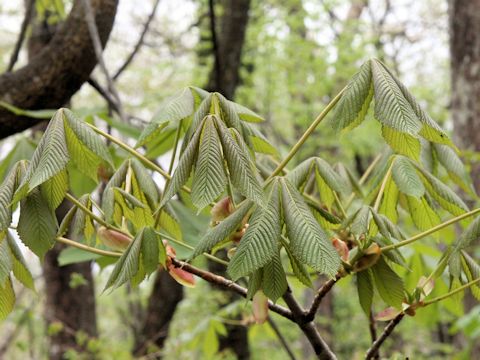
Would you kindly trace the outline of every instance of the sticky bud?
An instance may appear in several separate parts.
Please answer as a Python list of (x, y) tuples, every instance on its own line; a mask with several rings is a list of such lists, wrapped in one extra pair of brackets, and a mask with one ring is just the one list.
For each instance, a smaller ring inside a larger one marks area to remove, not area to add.
[(354, 267), (354, 271), (358, 272), (366, 269), (372, 266), (377, 262), (380, 257), (381, 253), (381, 249), (376, 243), (372, 243), (364, 252), (364, 255), (355, 263)]
[(191, 288), (195, 287), (195, 280), (194, 276), (190, 273), (180, 268), (175, 267), (171, 262), (169, 266), (168, 264), (168, 271), (171, 277), (180, 284), (187, 287), (191, 287)]
[(252, 307), (254, 319), (257, 324), (264, 324), (268, 317), (268, 298), (264, 293), (262, 290), (258, 290), (253, 297)]
[(332, 244), (343, 261), (348, 262), (349, 256), (349, 250), (347, 244), (343, 241), (337, 238), (332, 238)]
[(132, 238), (125, 234), (115, 230), (109, 229), (103, 226), (102, 226), (97, 230), (97, 235), (104, 245), (110, 248), (118, 251), (122, 251), (126, 249), (130, 244), (132, 242)]
[(225, 197), (215, 204), (211, 210), (212, 220), (212, 224), (214, 225), (216, 224), (230, 215), (235, 210), (232, 202), (230, 197)]

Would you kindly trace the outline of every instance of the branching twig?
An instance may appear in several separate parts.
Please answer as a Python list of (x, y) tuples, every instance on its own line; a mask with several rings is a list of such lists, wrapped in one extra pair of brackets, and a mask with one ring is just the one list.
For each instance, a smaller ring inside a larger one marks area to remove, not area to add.
[(336, 359), (336, 357), (327, 344), (323, 339), (312, 321), (305, 321), (305, 312), (293, 296), (290, 287), (283, 297), (293, 316), (293, 321), (298, 325), (305, 335), (313, 348), (315, 353), (319, 359), (331, 360)]
[(116, 72), (113, 76), (114, 81), (118, 79), (118, 78), (123, 72), (130, 64), (142, 46), (144, 42), (145, 37), (148, 32), (150, 25), (153, 20), (155, 16), (156, 11), (161, 0), (156, 0), (151, 12), (144, 25), (143, 31), (142, 32), (133, 50)]
[(379, 338), (375, 341), (373, 343), (369, 349), (368, 350), (365, 357), (366, 360), (373, 359), (377, 353), (379, 349), (384, 342), (391, 334), (395, 328), (401, 321), (403, 318), (405, 314), (404, 313), (400, 313), (392, 320), (389, 323), (385, 328), (383, 332)]
[(95, 20), (90, 0), (83, 0), (83, 2), (85, 13), (85, 19), (87, 23), (90, 35), (99, 66), (103, 73), (106, 79), (109, 92), (111, 93), (114, 98), (119, 111), (119, 115), (123, 122), (127, 120), (124, 114), (122, 104), (118, 93), (116, 89), (113, 81), (109, 73), (103, 58), (103, 51), (99, 34)]
[(6, 72), (11, 72), (13, 69), (15, 64), (18, 59), (19, 54), (26, 35), (26, 31), (31, 20), (35, 3), (35, 0), (28, 0), (26, 3), (25, 15), (21, 27), (20, 32), (8, 65)]
[[(247, 295), (247, 289), (228, 279), (205, 270), (200, 269), (186, 262), (181, 261), (177, 259), (172, 259), (172, 264), (176, 267), (180, 268), (203, 279), (208, 282), (215, 284), (225, 289), (230, 290), (244, 297), (248, 296)], [(290, 320), (293, 320), (293, 316), (291, 311), (282, 306), (275, 304), (271, 301), (268, 302), (269, 309), (278, 314)]]

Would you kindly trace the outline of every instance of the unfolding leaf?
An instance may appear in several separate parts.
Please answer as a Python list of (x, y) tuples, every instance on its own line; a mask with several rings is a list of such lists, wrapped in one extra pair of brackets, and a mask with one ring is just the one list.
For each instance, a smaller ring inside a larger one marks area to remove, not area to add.
[(357, 287), (357, 291), (360, 304), (364, 312), (368, 317), (370, 315), (373, 301), (373, 281), (370, 269), (366, 269), (366, 270), (356, 273)]
[(404, 285), (403, 281), (391, 268), (384, 259), (382, 256), (371, 269), (375, 283), (375, 286), (380, 296), (387, 304), (399, 309), (401, 308), (404, 297)]

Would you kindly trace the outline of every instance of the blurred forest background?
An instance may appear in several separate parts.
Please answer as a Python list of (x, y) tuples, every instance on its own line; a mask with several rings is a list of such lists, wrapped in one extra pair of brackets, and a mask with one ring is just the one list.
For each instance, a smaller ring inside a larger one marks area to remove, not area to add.
[[(98, 59), (90, 48), (74, 69), (82, 80), (65, 80), (61, 86), (41, 71), (70, 51), (81, 49), (82, 35), (77, 36), (69, 49), (56, 48), (44, 64), (35, 63), (35, 54), (40, 54), (82, 0), (0, 0), (0, 73), (0, 100), (10, 102), (3, 96), (8, 88), (17, 86), (18, 68), (37, 66), (24, 72), (19, 86), (24, 93), (22, 109), (59, 108), (71, 96), (59, 94), (68, 83), (72, 96), (68, 106), (82, 116), (102, 118), (113, 133), (130, 141), (138, 135), (162, 102), (181, 88), (190, 85), (218, 91), (264, 116), (267, 122), (261, 128), (281, 154), (285, 154), (330, 99), (338, 93), (365, 60), (374, 56), (385, 62), (412, 91), (435, 120), (452, 134), (458, 146), (464, 150), (462, 158), (472, 170), (477, 192), (480, 184), (478, 172), (480, 136), (480, 1), (406, 0), (173, 0), (119, 1), (114, 24), (103, 55), (105, 67), (112, 78), (110, 86), (105, 80), (105, 71), (99, 66), (88, 76)], [(278, 339), (280, 332), (299, 360), (312, 357), (299, 332), (281, 318), (273, 317), (274, 323), (253, 326), (244, 301), (228, 298), (225, 293), (209, 291), (209, 285), (199, 281), (196, 288), (184, 290), (161, 272), (136, 289), (121, 288), (110, 294), (100, 294), (111, 268), (85, 262), (76, 265), (78, 253), (55, 248), (41, 265), (33, 255), (37, 294), (20, 289), (16, 311), (0, 326), (0, 359), (105, 359), (156, 358), (162, 355), (166, 359), (290, 359)], [(402, 323), (384, 348), (393, 358), (432, 359), (473, 358), (480, 335), (480, 308), (468, 296), (426, 308)], [(351, 281), (340, 282), (322, 305), (319, 327), (341, 359), (358, 359), (370, 341), (369, 329)], [(328, 125), (322, 124), (300, 153), (298, 160), (315, 155), (346, 162), (361, 175), (376, 154), (384, 149), (377, 122), (367, 121), (352, 135), (339, 138)], [(31, 156), (36, 138), (43, 125), (36, 119), (23, 126), (5, 110), (0, 110), (1, 138), (12, 135), (0, 143), (0, 179), (14, 161)], [(417, 244), (409, 257), (411, 264), (422, 263), (428, 268), (441, 251)], [(111, 22), (115, 0), (94, 0), (92, 6), (95, 10), (104, 6), (104, 22)], [(207, 220), (192, 218), (191, 224), (184, 224), (192, 244)], [(42, 96), (53, 100), (34, 99), (35, 83), (47, 81), (50, 87)], [(148, 151), (148, 157), (161, 159), (167, 148), (160, 143)], [(25, 39), (12, 69), (12, 56), (23, 28)], [(75, 184), (77, 193), (89, 191), (93, 185), (83, 180)], [(456, 234), (452, 231), (442, 233), (442, 242), (451, 242)], [(110, 29), (108, 25), (98, 27), (104, 43)], [(35, 130), (19, 132), (34, 124)], [(164, 142), (173, 141), (173, 133)], [(305, 291), (305, 303), (311, 294)], [(419, 277), (412, 273), (412, 282)]]

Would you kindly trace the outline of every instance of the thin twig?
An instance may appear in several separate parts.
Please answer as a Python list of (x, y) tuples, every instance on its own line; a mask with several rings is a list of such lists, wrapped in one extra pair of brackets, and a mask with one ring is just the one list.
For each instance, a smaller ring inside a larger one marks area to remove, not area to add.
[(279, 341), (291, 360), (296, 360), (296, 358), (288, 343), (277, 325), (273, 319), (269, 316), (267, 320), (272, 329), (275, 333), (279, 340)]
[(116, 112), (120, 117), (120, 111), (115, 100), (116, 99), (113, 99), (109, 92), (98, 83), (94, 78), (90, 77), (87, 82), (90, 85), (97, 91), (99, 95), (105, 99), (109, 107)]
[[(373, 314), (373, 311), (370, 311), (369, 318), (369, 330), (372, 342), (373, 344), (377, 339), (377, 335), (375, 318)], [(374, 355), (373, 356), (374, 359), (379, 359), (380, 357), (379, 349), (378, 348)]]
[(28, 0), (26, 4), (25, 15), (21, 25), (21, 27), (19, 35), (9, 62), (6, 72), (11, 72), (13, 69), (16, 62), (17, 62), (20, 51), (25, 38), (27, 29), (29, 24), (32, 17), (35, 1), (36, 0)]
[(330, 279), (323, 284), (318, 290), (305, 316), (308, 321), (313, 321), (313, 320), (318, 309), (323, 299), (330, 291), (336, 283), (341, 277), (338, 273), (334, 279)]
[(119, 68), (113, 76), (114, 81), (118, 79), (118, 78), (130, 64), (133, 60), (137, 53), (138, 53), (144, 42), (145, 37), (148, 32), (150, 25), (153, 20), (155, 16), (156, 11), (161, 0), (156, 0), (151, 12), (144, 25), (143, 30), (133, 50), (124, 62)]
[(103, 51), (101, 42), (93, 11), (90, 0), (83, 0), (83, 2), (85, 13), (85, 18), (93, 45), (98, 64), (106, 79), (109, 92), (111, 93), (114, 98), (119, 111), (119, 115), (122, 121), (126, 122), (126, 117), (123, 111), (123, 108), (121, 100), (106, 66), (103, 56)]
[(405, 315), (404, 313), (400, 313), (392, 320), (389, 323), (385, 328), (383, 332), (380, 336), (371, 346), (368, 350), (365, 356), (365, 360), (373, 359), (379, 350), (379, 349), (384, 342), (391, 334), (395, 328), (401, 321)]

